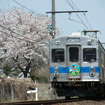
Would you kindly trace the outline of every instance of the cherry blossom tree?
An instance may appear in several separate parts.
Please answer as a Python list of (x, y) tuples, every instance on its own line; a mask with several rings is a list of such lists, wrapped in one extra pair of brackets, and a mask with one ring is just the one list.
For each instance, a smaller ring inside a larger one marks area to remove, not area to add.
[(47, 32), (46, 27), (49, 24), (51, 24), (51, 20), (43, 16), (35, 16), (31, 13), (22, 12), (22, 11), (16, 8), (13, 9), (6, 12), (0, 10), (0, 59), (2, 59), (2, 67), (6, 62), (10, 62), (8, 63), (14, 67), (12, 68), (17, 68), (21, 70), (24, 75), (24, 77), (27, 77), (28, 72), (30, 71), (32, 66), (34, 67), (35, 66), (40, 67), (46, 64), (48, 60), (47, 61), (48, 55), (48, 42), (50, 38), (51, 40), (51, 36), (46, 33)]

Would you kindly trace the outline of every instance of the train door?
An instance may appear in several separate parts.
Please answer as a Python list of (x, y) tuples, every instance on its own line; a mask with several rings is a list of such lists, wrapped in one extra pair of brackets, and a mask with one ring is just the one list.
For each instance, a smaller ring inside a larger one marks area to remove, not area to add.
[(67, 46), (67, 67), (69, 67), (69, 72), (68, 77), (69, 79), (72, 78), (76, 78), (74, 79), (79, 78), (80, 78), (80, 74), (81, 60), (81, 49), (80, 51), (81, 47), (79, 46)]

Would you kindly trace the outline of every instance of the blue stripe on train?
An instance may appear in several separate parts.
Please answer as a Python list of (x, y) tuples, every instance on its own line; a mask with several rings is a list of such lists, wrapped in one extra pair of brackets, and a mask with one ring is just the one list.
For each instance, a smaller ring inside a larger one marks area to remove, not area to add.
[[(69, 73), (69, 67), (58, 67), (59, 71), (59, 73)], [(80, 73), (89, 73), (89, 71), (90, 67), (80, 67)], [(54, 67), (50, 67), (49, 69), (49, 73), (53, 73)], [(99, 67), (94, 67), (95, 69), (95, 73), (99, 73)]]

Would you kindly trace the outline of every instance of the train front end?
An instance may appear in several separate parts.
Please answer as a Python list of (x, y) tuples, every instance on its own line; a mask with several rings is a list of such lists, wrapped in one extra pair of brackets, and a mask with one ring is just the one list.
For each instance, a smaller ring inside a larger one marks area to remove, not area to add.
[(86, 36), (83, 36), (79, 34), (71, 34), (73, 35), (59, 37), (54, 39), (50, 41), (50, 66), (49, 70), (50, 76), (50, 81), (52, 85), (52, 90), (54, 94), (58, 96), (64, 96), (67, 98), (73, 96), (92, 96), (94, 93), (95, 95), (95, 90), (97, 90), (97, 85), (99, 85), (99, 64), (98, 57), (99, 59), (98, 48), (98, 40), (94, 38)]

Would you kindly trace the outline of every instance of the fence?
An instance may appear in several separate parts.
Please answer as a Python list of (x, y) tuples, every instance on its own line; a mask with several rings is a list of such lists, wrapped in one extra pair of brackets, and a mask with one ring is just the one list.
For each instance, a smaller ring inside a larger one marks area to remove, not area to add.
[(36, 88), (35, 90), (31, 90), (27, 91), (27, 94), (34, 93), (35, 93), (36, 99), (37, 102), (38, 100), (38, 89)]

